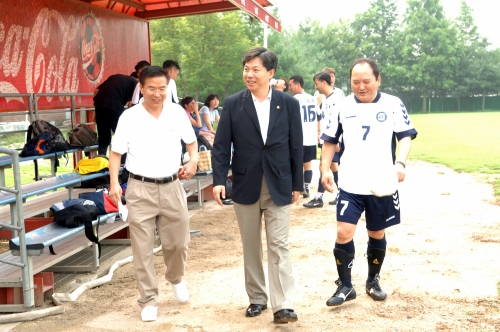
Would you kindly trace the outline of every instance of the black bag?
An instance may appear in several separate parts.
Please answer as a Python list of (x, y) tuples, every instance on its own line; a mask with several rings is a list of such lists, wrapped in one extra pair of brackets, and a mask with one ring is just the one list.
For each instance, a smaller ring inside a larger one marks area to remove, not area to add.
[[(55, 222), (59, 225), (69, 228), (74, 228), (84, 224), (85, 230), (85, 234), (87, 238), (98, 246), (99, 258), (101, 254), (101, 246), (99, 242), (98, 233), (99, 223), (97, 223), (96, 234), (94, 234), (92, 223), (97, 217), (97, 207), (93, 204), (86, 204), (84, 199), (71, 199), (52, 205), (51, 209), (53, 213)], [(55, 253), (52, 246), (48, 246), (51, 254), (55, 255)]]
[(65, 151), (70, 148), (64, 137), (62, 133), (58, 128), (51, 124), (43, 120), (36, 120), (28, 127), (27, 138), (27, 143), (34, 137), (41, 135), (45, 133), (50, 133), (50, 145), (53, 151)]
[(228, 178), (226, 180), (225, 191), (225, 195), (226, 199), (227, 199), (231, 198), (232, 194), (232, 180)]

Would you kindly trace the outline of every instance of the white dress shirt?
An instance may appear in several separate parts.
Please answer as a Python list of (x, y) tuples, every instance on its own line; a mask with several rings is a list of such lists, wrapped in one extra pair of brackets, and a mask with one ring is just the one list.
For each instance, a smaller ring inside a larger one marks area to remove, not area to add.
[(256, 97), (252, 93), (252, 98), (256, 109), (262, 136), (263, 142), (265, 145), (267, 138), (267, 134), (269, 125), (270, 111), (272, 93), (272, 89), (270, 87), (268, 95), (262, 102), (259, 102)]
[(152, 178), (164, 178), (177, 173), (179, 169), (182, 149), (181, 144), (181, 139), (187, 144), (193, 143), (196, 139), (193, 128), (183, 109), (180, 105), (165, 102), (161, 113), (158, 119), (148, 113), (143, 106), (143, 102), (124, 111), (119, 119), (116, 131), (111, 144), (111, 150), (120, 154), (127, 153), (126, 168), (132, 173)]

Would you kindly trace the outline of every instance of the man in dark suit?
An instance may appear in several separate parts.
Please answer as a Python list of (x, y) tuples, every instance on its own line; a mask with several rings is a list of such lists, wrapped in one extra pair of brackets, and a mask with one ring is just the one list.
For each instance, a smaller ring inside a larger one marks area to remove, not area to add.
[[(302, 128), (299, 103), (296, 99), (285, 93), (272, 89), (269, 83), (275, 72), (278, 60), (275, 54), (259, 46), (247, 52), (243, 58), (243, 79), (248, 88), (226, 99), (215, 138), (212, 154), (214, 187), (213, 191), (215, 199), (221, 205), (221, 196), (225, 198), (225, 185), (228, 172), (231, 163), (233, 180), (232, 197), (240, 231), (243, 247), (246, 291), (249, 297), (250, 304), (246, 311), (246, 317), (259, 316), (267, 307), (268, 299), (262, 262), (262, 215), (264, 215), (267, 243), (270, 297), (275, 323), (296, 322), (297, 316), (294, 312), (294, 280), (289, 251), (288, 236), (291, 204), (296, 202), (303, 188), (302, 165)], [(234, 152), (231, 160), (231, 143), (233, 144)]]

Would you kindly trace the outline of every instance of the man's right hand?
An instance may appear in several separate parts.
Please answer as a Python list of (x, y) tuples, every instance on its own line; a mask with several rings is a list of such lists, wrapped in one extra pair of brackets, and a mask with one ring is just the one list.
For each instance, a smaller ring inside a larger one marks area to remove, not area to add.
[(225, 199), (225, 186), (223, 185), (218, 185), (213, 187), (213, 194), (214, 198), (219, 205), (222, 206), (223, 206), (221, 199), (221, 194), (222, 196), (222, 198)]
[(321, 182), (323, 186), (328, 192), (333, 193), (333, 185), (334, 183), (332, 173), (329, 171), (325, 171), (327, 172), (322, 172), (321, 177), (322, 175), (322, 179)]
[(121, 186), (118, 184), (111, 184), (109, 190), (109, 195), (111, 199), (115, 204), (117, 206), (118, 206), (118, 202), (121, 202), (122, 190)]

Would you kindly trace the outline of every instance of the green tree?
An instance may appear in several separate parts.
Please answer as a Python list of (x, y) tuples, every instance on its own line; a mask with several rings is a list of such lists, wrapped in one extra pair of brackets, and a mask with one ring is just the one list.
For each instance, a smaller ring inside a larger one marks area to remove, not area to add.
[(406, 76), (413, 86), (406, 88), (411, 90), (413, 88), (420, 92), (423, 98), (422, 112), (427, 112), (427, 97), (432, 96), (445, 95), (447, 91), (451, 91), (455, 86), (454, 75), (459, 61), (456, 54), (457, 48), (456, 31), (445, 16), (440, 0), (408, 0), (404, 21), (406, 25), (402, 35), (403, 39), (402, 45), (403, 59), (399, 66), (401, 66), (401, 72), (406, 69)]

